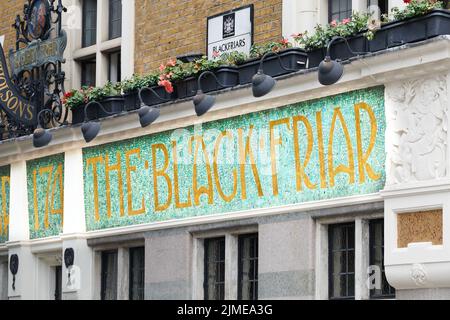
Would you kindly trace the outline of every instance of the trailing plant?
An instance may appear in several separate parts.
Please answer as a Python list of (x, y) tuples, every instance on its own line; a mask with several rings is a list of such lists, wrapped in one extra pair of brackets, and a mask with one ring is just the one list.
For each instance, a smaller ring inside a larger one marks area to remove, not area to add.
[(259, 58), (261, 57), (268, 52), (277, 52), (286, 49), (290, 48), (293, 46), (291, 42), (284, 38), (283, 38), (279, 41), (271, 41), (266, 43), (260, 44), (253, 44), (250, 50), (250, 58)]
[(320, 48), (326, 47), (329, 41), (336, 36), (347, 37), (356, 35), (362, 32), (369, 40), (373, 38), (375, 32), (375, 28), (368, 28), (368, 23), (370, 23), (370, 14), (362, 14), (354, 12), (350, 18), (346, 18), (341, 21), (332, 20), (328, 25), (316, 25), (314, 34), (310, 35), (307, 31), (292, 35), (296, 43), (308, 51)]
[(158, 79), (159, 74), (155, 72), (147, 75), (136, 75), (138, 74), (133, 75), (130, 79), (127, 79), (121, 82), (122, 91), (126, 94), (131, 92), (136, 91), (144, 87), (151, 87), (157, 85)]
[(392, 20), (402, 20), (413, 17), (425, 15), (434, 9), (440, 9), (444, 8), (444, 4), (442, 1), (430, 0), (403, 0), (403, 2), (407, 4), (405, 8), (401, 9), (397, 7), (392, 8), (391, 13)]
[(93, 87), (89, 87), (85, 86), (86, 87), (83, 87), (79, 90), (74, 89), (65, 93), (62, 99), (62, 103), (67, 107), (72, 110), (76, 108), (89, 102), (89, 97), (88, 99), (87, 92)]

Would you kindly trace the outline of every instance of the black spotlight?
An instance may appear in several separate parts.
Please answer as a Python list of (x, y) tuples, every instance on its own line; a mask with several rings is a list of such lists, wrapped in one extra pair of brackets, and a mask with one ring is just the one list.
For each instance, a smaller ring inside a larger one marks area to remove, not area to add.
[(35, 130), (33, 134), (33, 145), (35, 148), (39, 148), (47, 146), (51, 141), (52, 139), (52, 135), (49, 131), (44, 129), (41, 125), (40, 121), (41, 117), (44, 113), (49, 113), (53, 116), (54, 116), (54, 112), (49, 109), (45, 109), (40, 112), (39, 113), (37, 118), (38, 120), (38, 126)]
[(52, 134), (46, 130), (41, 127), (39, 127), (34, 131), (33, 136), (33, 144), (35, 148), (40, 148), (46, 146), (51, 142), (52, 138)]
[(339, 81), (343, 74), (344, 70), (342, 64), (336, 61), (331, 60), (330, 56), (326, 56), (324, 60), (319, 64), (318, 71), (318, 76), (319, 82), (323, 85), (331, 85)]
[(196, 95), (193, 99), (193, 102), (195, 107), (195, 111), (197, 115), (197, 116), (201, 116), (206, 113), (211, 109), (215, 102), (216, 98), (213, 96), (204, 94), (202, 90), (198, 90)]
[(278, 61), (281, 68), (287, 71), (298, 71), (297, 69), (293, 69), (284, 67), (280, 57), (277, 53), (273, 52), (268, 52), (261, 57), (259, 68), (257, 72), (252, 79), (252, 91), (254, 97), (261, 97), (269, 93), (274, 87), (276, 83), (275, 79), (268, 75), (264, 74), (263, 68), (263, 64), (266, 58), (270, 55), (276, 55)]
[(85, 141), (88, 143), (95, 139), (97, 136), (101, 128), (100, 124), (98, 122), (94, 122), (90, 121), (92, 122), (86, 122), (82, 124), (81, 130)]
[(141, 105), (140, 109), (138, 111), (139, 119), (140, 123), (143, 128), (146, 127), (154, 122), (160, 115), (160, 111), (158, 108), (150, 106), (145, 103), (142, 95), (144, 91), (150, 91), (150, 93), (154, 95), (160, 100), (164, 102), (169, 101), (170, 101), (170, 99), (166, 99), (162, 97), (150, 87), (144, 87), (139, 90), (138, 94)]
[(318, 78), (319, 82), (323, 85), (331, 85), (339, 81), (343, 75), (344, 69), (341, 63), (335, 60), (331, 60), (330, 53), (330, 49), (332, 44), (337, 40), (343, 40), (346, 44), (349, 51), (353, 54), (357, 55), (367, 53), (365, 52), (356, 52), (352, 51), (350, 47), (346, 38), (339, 36), (335, 36), (328, 42), (327, 46), (327, 50), (325, 58), (319, 65), (318, 70)]
[(110, 115), (114, 114), (105, 110), (104, 107), (99, 102), (95, 101), (91, 101), (85, 106), (84, 111), (84, 122), (81, 127), (81, 130), (85, 141), (88, 143), (95, 139), (97, 136), (101, 128), (100, 123), (91, 121), (88, 121), (87, 109), (92, 105), (96, 105), (102, 109), (106, 114)]
[(146, 105), (142, 105), (140, 109), (138, 110), (139, 118), (140, 123), (143, 128), (146, 127), (151, 124), (158, 118), (160, 114), (160, 110), (159, 109), (150, 107)]
[(253, 76), (252, 81), (252, 88), (253, 96), (256, 97), (261, 97), (267, 94), (272, 90), (276, 83), (276, 82), (272, 77), (265, 74), (264, 74), (262, 69), (259, 69), (257, 73)]
[(229, 87), (229, 85), (226, 85), (220, 82), (217, 77), (213, 72), (209, 71), (205, 71), (198, 77), (198, 90), (196, 95), (194, 96), (193, 101), (195, 109), (197, 116), (201, 116), (208, 112), (212, 108), (215, 103), (216, 98), (213, 96), (205, 94), (202, 89), (201, 85), (201, 81), (205, 75), (211, 75), (214, 79), (216, 83), (217, 83), (222, 87)]

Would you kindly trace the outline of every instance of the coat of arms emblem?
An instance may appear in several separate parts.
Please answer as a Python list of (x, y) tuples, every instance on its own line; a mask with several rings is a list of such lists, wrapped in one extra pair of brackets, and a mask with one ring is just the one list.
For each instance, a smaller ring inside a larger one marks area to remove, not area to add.
[(225, 38), (230, 37), (235, 35), (235, 14), (233, 13), (226, 15), (223, 18), (223, 38)]

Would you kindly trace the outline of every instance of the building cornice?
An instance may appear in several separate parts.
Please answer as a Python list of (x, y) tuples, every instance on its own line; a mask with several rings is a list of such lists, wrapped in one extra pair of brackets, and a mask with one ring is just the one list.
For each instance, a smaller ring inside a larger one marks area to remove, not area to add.
[(103, 129), (93, 143), (85, 144), (80, 129), (81, 125), (65, 126), (52, 129), (53, 139), (50, 145), (41, 149), (34, 148), (32, 144), (32, 136), (27, 136), (0, 142), (0, 166), (23, 160), (27, 160), (64, 152), (70, 150), (99, 145), (116, 141), (194, 125), (264, 110), (359, 89), (447, 71), (450, 67), (450, 36), (440, 36), (435, 38), (413, 44), (409, 44), (389, 49), (376, 53), (372, 53), (346, 61), (344, 77), (337, 84), (327, 87), (320, 85), (317, 79), (317, 68), (304, 70), (283, 76), (277, 78), (276, 88), (269, 94), (261, 98), (254, 98), (252, 94), (251, 85), (244, 85), (220, 91), (217, 95), (217, 100), (213, 109), (207, 114), (199, 118), (195, 114), (191, 98), (176, 101), (159, 105), (162, 114), (157, 121), (148, 128), (142, 129), (139, 124), (137, 111), (119, 114), (100, 120)]

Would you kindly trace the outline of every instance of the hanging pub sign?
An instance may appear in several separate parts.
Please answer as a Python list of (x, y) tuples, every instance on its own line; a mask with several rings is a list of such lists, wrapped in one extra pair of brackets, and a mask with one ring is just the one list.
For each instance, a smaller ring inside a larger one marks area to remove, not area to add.
[(40, 67), (49, 62), (55, 63), (59, 62), (63, 63), (64, 61), (63, 55), (67, 44), (67, 37), (65, 31), (61, 29), (61, 36), (56, 38), (44, 41), (38, 40), (32, 41), (26, 48), (16, 51), (17, 52), (10, 51), (10, 63), (12, 74), (16, 75), (16, 76), (27, 70), (31, 70), (36, 67)]
[(0, 108), (10, 117), (27, 125), (33, 125), (36, 117), (36, 106), (30, 101), (21, 96), (17, 88), (10, 79), (3, 48), (0, 43)]
[(250, 5), (222, 13), (214, 16), (208, 17), (207, 26), (207, 41), (208, 59), (218, 59), (222, 54), (236, 51), (249, 54), (253, 39), (253, 5)]

